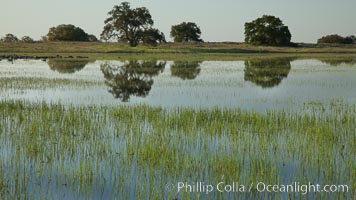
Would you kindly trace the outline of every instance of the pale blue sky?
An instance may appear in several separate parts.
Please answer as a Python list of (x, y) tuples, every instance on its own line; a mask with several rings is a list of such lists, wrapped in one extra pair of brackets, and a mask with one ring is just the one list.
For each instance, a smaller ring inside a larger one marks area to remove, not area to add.
[[(154, 26), (164, 32), (170, 41), (169, 33), (171, 25), (186, 21), (196, 22), (202, 31), (202, 38), (206, 41), (234, 41), (239, 42), (244, 40), (244, 23), (252, 20), (265, 14), (274, 15), (281, 18), (289, 28), (292, 34), (292, 41), (297, 42), (314, 42), (323, 35), (336, 33), (345, 36), (352, 35), (356, 35), (356, 0), (222, 0), (218, 1), (212, 0), (131, 0), (132, 7), (144, 6), (149, 9), (155, 22)], [(87, 32), (99, 36), (102, 30), (103, 22), (107, 16), (107, 12), (116, 4), (120, 4), (123, 1), (107, 0), (0, 0), (0, 37), (8, 33), (13, 33), (19, 37), (24, 35), (28, 35), (36, 39), (47, 33), (49, 28), (61, 24), (73, 24), (82, 28)]]

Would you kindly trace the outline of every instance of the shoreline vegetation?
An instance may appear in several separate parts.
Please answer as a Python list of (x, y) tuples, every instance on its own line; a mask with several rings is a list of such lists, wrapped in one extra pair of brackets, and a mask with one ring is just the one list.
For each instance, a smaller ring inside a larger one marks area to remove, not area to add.
[(9, 43), (0, 43), (0, 55), (12, 54), (29, 53), (35, 54), (40, 53), (126, 53), (175, 53), (214, 53), (225, 54), (234, 53), (232, 54), (241, 53), (245, 54), (248, 53), (305, 53), (356, 53), (356, 44), (313, 44), (299, 43), (292, 47), (268, 46), (257, 46), (244, 43), (230, 42), (216, 42), (194, 43), (174, 43), (160, 44), (156, 46), (141, 45), (136, 47), (131, 47), (125, 43), (112, 42), (108, 43), (102, 42), (62, 42), (41, 42), (27, 43), (23, 42)]
[(61, 59), (83, 59), (98, 60), (102, 59), (111, 60), (136, 59), (188, 60), (240, 60), (253, 58), (276, 57), (294, 57), (308, 59), (321, 58), (331, 60), (354, 57), (356, 54), (356, 45), (334, 44), (297, 44), (293, 47), (256, 46), (243, 43), (228, 42), (184, 43), (173, 43), (161, 44), (157, 46), (150, 46), (142, 45), (135, 47), (130, 47), (127, 43), (81, 42), (37, 42), (33, 43), (17, 42), (15, 43), (0, 43), (0, 60), (33, 59), (44, 60), (52, 58)]

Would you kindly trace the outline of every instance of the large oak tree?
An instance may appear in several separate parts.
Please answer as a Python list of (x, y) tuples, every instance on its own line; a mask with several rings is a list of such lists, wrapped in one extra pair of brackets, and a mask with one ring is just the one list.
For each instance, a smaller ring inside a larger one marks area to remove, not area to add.
[(197, 24), (192, 22), (183, 22), (179, 24), (172, 26), (170, 35), (174, 40), (176, 42), (200, 42), (204, 41), (200, 38), (201, 34), (201, 31)]
[(256, 45), (262, 45), (281, 46), (290, 45), (292, 35), (291, 34), (288, 27), (283, 24), (282, 20), (274, 16), (265, 15), (251, 22), (245, 23), (245, 42)]
[(158, 31), (157, 29), (153, 29), (152, 26), (154, 22), (150, 13), (148, 9), (144, 7), (135, 8), (131, 8), (129, 2), (124, 2), (119, 5), (114, 6), (112, 10), (108, 13), (109, 17), (105, 20), (105, 24), (104, 29), (101, 35), (102, 39), (106, 40), (115, 39), (119, 41), (128, 41), (131, 46), (137, 46), (141, 42), (149, 41), (149, 43), (153, 43), (155, 41), (166, 41), (162, 37), (164, 38), (164, 34), (151, 34)]

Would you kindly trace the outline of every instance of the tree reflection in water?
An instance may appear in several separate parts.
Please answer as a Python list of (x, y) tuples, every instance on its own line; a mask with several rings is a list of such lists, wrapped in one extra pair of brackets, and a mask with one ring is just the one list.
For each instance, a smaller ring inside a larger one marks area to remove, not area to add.
[(178, 77), (182, 79), (183, 80), (192, 80), (196, 78), (199, 74), (201, 70), (200, 67), (201, 61), (175, 61), (173, 65), (172, 63), (171, 70), (172, 77), (173, 76)]
[(128, 102), (131, 96), (144, 97), (148, 95), (154, 82), (153, 77), (163, 72), (166, 64), (166, 62), (153, 60), (151, 61), (146, 61), (130, 60), (121, 65), (114, 64), (110, 63), (105, 63), (101, 65), (101, 70), (103, 73), (106, 80), (105, 83), (109, 88), (109, 92), (112, 93), (115, 98), (119, 99), (124, 102)]
[(271, 88), (279, 85), (283, 79), (287, 77), (290, 71), (291, 67), (290, 61), (291, 63), (292, 59), (290, 58), (269, 58), (265, 59), (245, 60), (244, 77), (244, 81), (249, 81), (263, 88)]
[(318, 60), (320, 60), (322, 62), (331, 66), (335, 66), (336, 67), (344, 64), (345, 65), (356, 65), (356, 57), (347, 57), (343, 58), (342, 56), (341, 58), (330, 56), (332, 57), (326, 58), (318, 58)]
[(68, 59), (49, 59), (47, 63), (49, 66), (51, 70), (56, 71), (60, 73), (74, 73), (83, 69), (90, 61), (88, 60), (69, 59)]

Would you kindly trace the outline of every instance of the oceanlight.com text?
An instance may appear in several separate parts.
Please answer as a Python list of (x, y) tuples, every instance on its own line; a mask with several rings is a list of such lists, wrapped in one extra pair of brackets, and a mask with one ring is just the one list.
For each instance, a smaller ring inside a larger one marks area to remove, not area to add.
[(177, 192), (199, 193), (203, 193), (208, 194), (214, 192), (231, 193), (229, 192), (236, 193), (255, 192), (282, 193), (299, 193), (305, 195), (309, 193), (313, 193), (317, 192), (319, 193), (323, 192), (327, 193), (342, 192), (349, 192), (350, 189), (348, 185), (338, 184), (340, 185), (330, 184), (321, 185), (319, 184), (313, 184), (309, 182), (308, 184), (302, 184), (298, 182), (293, 182), (289, 184), (267, 184), (263, 182), (252, 183), (248, 184), (241, 184), (237, 182), (233, 182), (229, 183), (225, 182), (220, 182), (216, 184), (209, 184), (202, 182), (196, 182), (192, 183), (184, 182), (179, 182), (175, 185), (176, 184), (167, 185), (165, 189), (172, 190), (177, 190)]

